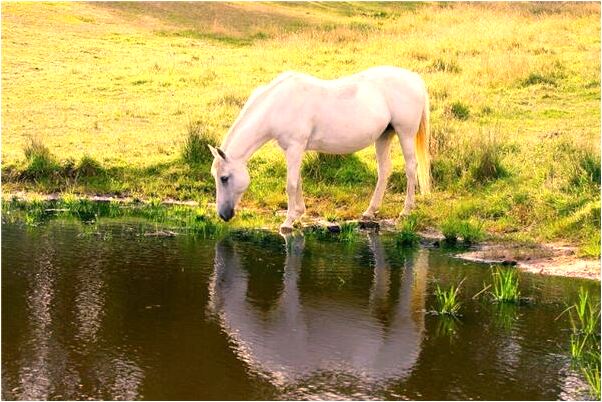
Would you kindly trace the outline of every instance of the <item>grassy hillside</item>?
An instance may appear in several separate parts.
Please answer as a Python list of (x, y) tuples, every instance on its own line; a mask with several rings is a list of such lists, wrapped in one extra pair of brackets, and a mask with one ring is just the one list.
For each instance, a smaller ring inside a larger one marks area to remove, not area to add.
[[(213, 200), (213, 182), (208, 169), (210, 161), (202, 151), (194, 158), (182, 158), (189, 132), (198, 132), (204, 141), (219, 143), (254, 87), (267, 82), (284, 70), (298, 70), (328, 79), (354, 73), (374, 65), (397, 65), (422, 73), (431, 95), (433, 175), (435, 192), (428, 197), (418, 197), (418, 215), (422, 225), (439, 226), (463, 219), (483, 224), (489, 234), (498, 238), (529, 241), (565, 240), (582, 246), (583, 254), (600, 254), (600, 5), (595, 3), (559, 4), (288, 3), (284, 4), (193, 3), (2, 3), (2, 177), (4, 194), (20, 191), (77, 194), (103, 193), (144, 198), (194, 199), (205, 205)], [(347, 158), (319, 158), (309, 154), (304, 166), (307, 213), (335, 219), (358, 217), (369, 202), (377, 174), (372, 147)], [(247, 212), (271, 224), (279, 221), (276, 211), (286, 207), (284, 159), (275, 145), (265, 146), (251, 161), (252, 184), (242, 203)], [(395, 171), (381, 213), (392, 218), (402, 210), (405, 182), (401, 152), (397, 145), (393, 151)]]

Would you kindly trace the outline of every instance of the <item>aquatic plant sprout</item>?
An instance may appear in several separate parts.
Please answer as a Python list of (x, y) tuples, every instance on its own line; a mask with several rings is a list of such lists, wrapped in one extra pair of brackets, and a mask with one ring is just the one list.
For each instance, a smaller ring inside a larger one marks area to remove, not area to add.
[(452, 285), (451, 287), (445, 290), (440, 287), (438, 283), (436, 286), (435, 295), (437, 302), (437, 309), (436, 311), (440, 314), (450, 315), (453, 316), (457, 316), (460, 310), (461, 304), (458, 299), (459, 291), (461, 286), (464, 281), (464, 279), (456, 286)]
[(557, 319), (568, 311), (572, 331), (570, 339), (570, 353), (577, 369), (580, 371), (588, 385), (590, 393), (599, 401), (601, 393), (600, 374), (601, 365), (600, 332), (600, 305), (593, 302), (589, 292), (580, 286), (577, 301), (562, 312)]
[(517, 303), (520, 299), (520, 292), (518, 289), (519, 281), (517, 271), (509, 269), (504, 270), (497, 268), (492, 274), (493, 281), (491, 294), (496, 302), (504, 302)]

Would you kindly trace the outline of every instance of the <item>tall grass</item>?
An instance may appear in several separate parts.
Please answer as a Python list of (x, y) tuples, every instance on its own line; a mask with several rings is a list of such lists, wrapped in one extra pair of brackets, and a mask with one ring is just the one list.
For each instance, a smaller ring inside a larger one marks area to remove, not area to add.
[(187, 127), (187, 135), (182, 150), (182, 159), (190, 165), (195, 165), (212, 161), (213, 157), (207, 145), (217, 146), (215, 138), (208, 132), (205, 125), (200, 120), (189, 120)]
[(412, 246), (418, 243), (420, 238), (417, 233), (418, 225), (418, 218), (414, 215), (410, 215), (404, 219), (402, 223), (395, 236), (395, 241), (398, 246)]
[(456, 316), (460, 313), (461, 304), (458, 299), (459, 292), (461, 286), (464, 281), (464, 278), (460, 283), (456, 285), (452, 285), (447, 289), (442, 289), (437, 283), (434, 295), (435, 294), (437, 305), (436, 311), (440, 314)]
[(358, 228), (358, 224), (354, 222), (343, 222), (340, 226), (340, 230), (339, 237), (340, 241), (347, 242), (351, 242), (357, 240), (359, 236)]
[(514, 269), (503, 269), (497, 268), (492, 274), (492, 288), (491, 293), (495, 302), (508, 303), (518, 303), (520, 299), (519, 283), (518, 274)]
[(478, 242), (485, 238), (485, 233), (483, 229), (483, 223), (479, 222), (475, 223), (469, 220), (463, 220), (453, 217), (448, 217), (441, 225), (441, 230), (446, 242), (449, 244), (455, 244), (460, 237), (466, 245)]
[(590, 389), (591, 395), (600, 400), (600, 381), (601, 359), (600, 336), (600, 304), (593, 302), (591, 296), (588, 291), (581, 287), (578, 294), (578, 300), (564, 311), (561, 315), (568, 311), (572, 330), (570, 341), (570, 353), (575, 365), (586, 381)]
[(88, 155), (84, 155), (80, 160), (75, 170), (76, 174), (79, 176), (90, 177), (98, 175), (105, 171), (101, 164), (95, 159)]
[(24, 152), (26, 160), (26, 166), (20, 176), (24, 179), (34, 180), (46, 178), (55, 173), (59, 170), (59, 165), (47, 146), (43, 143), (41, 139), (37, 137), (30, 137), (28, 144), (24, 147)]
[(589, 294), (583, 287), (580, 287), (578, 295), (578, 301), (569, 309), (569, 315), (574, 334), (581, 334), (587, 336), (591, 336), (595, 335), (596, 331), (600, 329), (600, 306), (593, 303)]
[(588, 362), (581, 367), (581, 371), (589, 387), (591, 395), (597, 400), (600, 400), (601, 396), (601, 382), (600, 375), (601, 371), (600, 356), (600, 349), (598, 346), (598, 350), (594, 352), (588, 352)]

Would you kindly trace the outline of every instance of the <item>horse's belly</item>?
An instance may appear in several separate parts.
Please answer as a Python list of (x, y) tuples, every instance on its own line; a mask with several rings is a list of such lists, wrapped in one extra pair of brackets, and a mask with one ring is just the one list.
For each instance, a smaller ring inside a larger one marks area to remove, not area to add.
[(390, 121), (387, 115), (383, 114), (382, 116), (366, 116), (362, 119), (336, 118), (331, 118), (317, 123), (311, 136), (308, 142), (307, 149), (326, 153), (341, 154), (345, 154), (355, 152), (365, 148), (373, 144), (384, 132)]
[(321, 136), (317, 138), (310, 139), (307, 149), (325, 153), (338, 154), (347, 154), (355, 152), (365, 148), (373, 144), (378, 137), (379, 136), (368, 135), (370, 136), (365, 135), (360, 138), (346, 136), (348, 132), (338, 133), (334, 132), (326, 136)]
[(313, 117), (314, 124), (312, 134), (309, 139), (307, 149), (328, 153), (342, 154), (355, 152), (373, 144), (390, 123), (391, 117), (387, 103), (381, 92), (371, 84), (357, 84), (330, 96), (326, 93), (314, 103), (316, 112)]

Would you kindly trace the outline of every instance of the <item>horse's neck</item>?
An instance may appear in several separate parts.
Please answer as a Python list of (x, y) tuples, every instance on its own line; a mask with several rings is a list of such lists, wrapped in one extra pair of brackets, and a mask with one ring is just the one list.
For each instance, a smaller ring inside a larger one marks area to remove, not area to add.
[(242, 117), (242, 120), (235, 123), (222, 144), (222, 149), (230, 159), (246, 162), (258, 149), (272, 138), (271, 134), (263, 122), (266, 120), (255, 114), (248, 115)]

